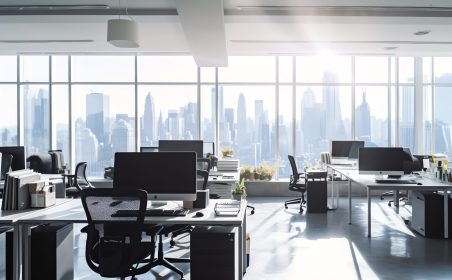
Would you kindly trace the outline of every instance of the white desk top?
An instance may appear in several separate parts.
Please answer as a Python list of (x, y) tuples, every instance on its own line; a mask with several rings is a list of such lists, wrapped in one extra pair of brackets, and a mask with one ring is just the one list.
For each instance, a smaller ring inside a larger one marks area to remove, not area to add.
[(428, 178), (422, 177), (410, 177), (410, 179), (414, 179), (419, 184), (398, 184), (376, 183), (374, 175), (360, 175), (356, 167), (354, 168), (349, 168), (347, 167), (330, 165), (331, 168), (340, 173), (354, 182), (360, 185), (367, 187), (371, 189), (380, 190), (415, 190), (419, 191), (436, 190), (441, 190), (452, 189), (452, 184), (439, 181)]
[[(246, 213), (246, 200), (242, 200), (241, 209), (238, 215), (233, 217), (217, 217), (214, 212), (215, 203), (229, 201), (231, 200), (217, 199), (219, 200), (210, 200), (209, 206), (205, 209), (192, 209), (185, 217), (145, 217), (145, 223), (152, 224), (179, 224), (202, 225), (220, 225), (224, 224), (231, 225), (238, 225), (242, 224)], [(87, 222), (85, 213), (80, 199), (69, 199), (69, 202), (60, 205), (56, 207), (46, 208), (39, 212), (33, 213), (24, 217), (20, 218), (18, 222), (25, 223), (31, 223), (36, 224), (52, 222), (85, 223)], [(204, 215), (203, 217), (195, 217), (195, 212), (201, 211)]]
[[(61, 205), (68, 202), (70, 200), (66, 199), (56, 199), (56, 201), (55, 205), (45, 208), (30, 208), (23, 210), (10, 210), (6, 211), (4, 210), (0, 210), (0, 223), (3, 224), (11, 224), (30, 215), (33, 215), (49, 209), (56, 208)], [(1, 204), (1, 199), (0, 201), (0, 206)]]

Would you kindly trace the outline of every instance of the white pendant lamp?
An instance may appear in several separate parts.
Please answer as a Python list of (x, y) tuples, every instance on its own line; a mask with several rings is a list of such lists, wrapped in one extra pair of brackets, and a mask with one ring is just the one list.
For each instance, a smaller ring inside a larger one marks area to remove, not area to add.
[(139, 44), (138, 27), (136, 22), (132, 20), (126, 19), (108, 19), (107, 34), (107, 41), (111, 44), (117, 47), (122, 48), (138, 48)]

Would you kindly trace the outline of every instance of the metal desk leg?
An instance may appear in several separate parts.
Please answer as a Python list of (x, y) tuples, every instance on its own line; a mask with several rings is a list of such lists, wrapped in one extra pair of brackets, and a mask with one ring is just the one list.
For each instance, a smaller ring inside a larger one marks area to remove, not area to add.
[(239, 268), (238, 267), (239, 276), (239, 280), (242, 280), (244, 273), (245, 273), (244, 268), (244, 257), (243, 255), (245, 250), (244, 249), (244, 240), (245, 238), (243, 236), (244, 232), (243, 228), (243, 224), (238, 227), (238, 239), (239, 244), (238, 249), (239, 260), (238, 264)]
[(332, 173), (331, 176), (332, 174), (331, 185), (331, 209), (334, 209), (335, 208), (334, 203), (334, 171), (335, 170), (331, 169)]
[(243, 225), (242, 231), (243, 229), (242, 238), (242, 245), (243, 243), (242, 252), (243, 250), (242, 255), (243, 271), (242, 275), (244, 275), (246, 272), (248, 264), (247, 259), (247, 252), (246, 248), (247, 236), (247, 218), (245, 214), (244, 218)]
[(22, 250), (21, 248), (22, 254), (22, 273), (23, 277), (22, 278), (23, 280), (27, 280), (31, 279), (31, 251), (30, 253), (31, 246), (31, 242), (30, 238), (31, 232), (30, 233), (31, 226), (26, 224), (22, 225)]
[(371, 237), (371, 191), (369, 187), (367, 189), (367, 196), (368, 212), (368, 237)]
[(449, 189), (446, 189), (444, 195), (444, 208), (444, 238), (446, 238), (447, 239), (449, 235), (448, 222), (448, 195)]
[(348, 198), (349, 202), (348, 209), (348, 223), (351, 224), (352, 222), (352, 217), (351, 219), (352, 213), (352, 206), (351, 189), (351, 181), (349, 178), (348, 183)]
[(22, 258), (21, 253), (22, 229), (22, 225), (18, 224), (14, 224), (13, 229), (13, 280), (20, 280), (21, 272), (21, 264)]

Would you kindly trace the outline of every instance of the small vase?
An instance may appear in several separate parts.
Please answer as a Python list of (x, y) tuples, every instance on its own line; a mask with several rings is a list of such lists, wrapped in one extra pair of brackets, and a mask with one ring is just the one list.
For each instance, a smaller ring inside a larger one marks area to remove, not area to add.
[(233, 194), (232, 197), (233, 200), (241, 201), (242, 199), (242, 195), (240, 194)]

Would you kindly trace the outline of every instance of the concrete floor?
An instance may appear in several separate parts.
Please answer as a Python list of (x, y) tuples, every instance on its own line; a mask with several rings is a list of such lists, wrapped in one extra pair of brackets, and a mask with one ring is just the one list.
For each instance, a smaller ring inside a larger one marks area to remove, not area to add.
[[(248, 201), (256, 207), (256, 213), (248, 218), (248, 231), (251, 235), (251, 261), (244, 280), (331, 279), (452, 279), (452, 242), (447, 240), (424, 238), (408, 229), (404, 222), (385, 201), (381, 202), (377, 197), (372, 201), (372, 238), (367, 238), (367, 207), (365, 198), (354, 198), (353, 209), (352, 226), (347, 223), (347, 202), (345, 198), (341, 198), (339, 209), (325, 214), (299, 213), (296, 205), (289, 206), (288, 210), (284, 209), (283, 203), (286, 198), (251, 197)], [(87, 268), (84, 257), (84, 236), (76, 233), (74, 254), (75, 264), (75, 279), (101, 279)], [(159, 268), (137, 278), (139, 279), (164, 279), (168, 280), (179, 279), (175, 274), (166, 269)], [(185, 279), (189, 279), (189, 265), (177, 264), (186, 274)], [(182, 248), (189, 245), (188, 237), (177, 242)], [(187, 255), (187, 250), (177, 250), (172, 255)], [(406, 213), (410, 210), (401, 208), (401, 212)]]

